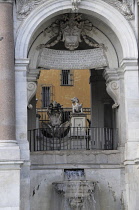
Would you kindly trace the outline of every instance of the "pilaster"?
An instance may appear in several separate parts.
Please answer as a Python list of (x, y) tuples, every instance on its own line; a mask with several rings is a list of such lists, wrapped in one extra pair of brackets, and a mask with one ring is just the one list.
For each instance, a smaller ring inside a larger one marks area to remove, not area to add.
[(27, 74), (29, 62), (29, 59), (16, 59), (15, 62), (15, 83), (16, 103), (16, 137), (20, 148), (21, 154), (21, 158), (23, 162), (21, 169), (20, 183), (21, 187), (20, 194), (21, 194), (20, 199), (20, 210), (29, 210), (30, 208), (30, 161), (30, 157), (29, 144), (27, 134), (27, 107), (28, 103), (27, 96)]
[(125, 178), (126, 198), (127, 202), (128, 210), (133, 210), (133, 209), (137, 210), (138, 206), (137, 201), (138, 203), (139, 197), (139, 179), (138, 166), (134, 163), (137, 162), (138, 149), (139, 141), (139, 92), (138, 85), (139, 81), (138, 80), (138, 63), (136, 59), (126, 59), (122, 61), (121, 66), (122, 71), (123, 69), (124, 75), (124, 85), (125, 93), (124, 97), (125, 103), (126, 122), (125, 129), (126, 134), (125, 151), (125, 159), (124, 163), (125, 167)]

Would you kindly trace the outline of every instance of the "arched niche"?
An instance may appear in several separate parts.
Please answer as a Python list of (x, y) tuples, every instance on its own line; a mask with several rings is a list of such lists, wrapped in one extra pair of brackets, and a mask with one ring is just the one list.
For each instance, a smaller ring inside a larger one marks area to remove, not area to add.
[[(88, 0), (80, 2), (82, 3), (79, 6), (79, 12), (87, 16), (93, 23), (97, 28), (97, 34), (92, 34), (94, 39), (99, 42), (103, 42), (108, 48), (106, 53), (110, 69), (117, 68), (121, 66), (120, 64), (124, 59), (129, 60), (136, 60), (138, 56), (137, 41), (133, 30), (130, 24), (124, 17), (121, 13), (114, 8), (108, 4), (102, 1), (93, 1)], [(32, 76), (34, 73), (32, 70), (36, 69), (36, 63), (38, 55), (36, 50), (36, 46), (42, 41), (42, 36), (38, 36), (43, 27), (50, 24), (57, 16), (61, 14), (70, 13), (72, 7), (70, 1), (64, 0), (59, 1), (55, 0), (47, 1), (43, 4), (35, 8), (22, 23), (17, 32), (16, 36), (15, 56), (17, 69), (24, 69), (29, 61), (29, 71), (32, 72)], [(46, 42), (46, 39), (43, 36), (43, 41)], [(132, 62), (128, 64), (131, 66)], [(39, 74), (36, 70), (37, 76)], [(110, 58), (113, 54), (112, 59)]]
[[(93, 1), (91, 2), (88, 0), (87, 1), (83, 1), (79, 6), (79, 12), (80, 12), (84, 14), (88, 14), (95, 18), (96, 18), (106, 25), (110, 28), (111, 28), (117, 38), (116, 43), (117, 46), (121, 48), (122, 54), (122, 58), (137, 58), (137, 44), (136, 40), (135, 35), (129, 23), (116, 9), (104, 2), (100, 1)], [(71, 12), (71, 3), (68, 1), (62, 0), (58, 2), (54, 0), (53, 1), (45, 3), (33, 10), (27, 18), (26, 18), (21, 26), (18, 31), (17, 35), (15, 53), (16, 59), (20, 59), (27, 58), (28, 51), (29, 47), (29, 43), (30, 43), (32, 38), (41, 25), (42, 25), (47, 21), (59, 14)], [(114, 41), (113, 44), (114, 46)]]
[[(119, 52), (116, 51), (115, 47), (107, 35), (104, 34), (103, 29), (95, 26), (95, 31), (92, 31), (94, 30), (88, 32), (88, 36), (94, 40), (98, 43), (103, 43), (105, 47), (104, 50), (105, 54), (107, 58), (109, 68), (118, 68), (119, 64), (119, 60), (121, 56), (122, 58), (122, 53), (121, 51)], [(45, 33), (45, 36), (43, 32), (52, 22), (53, 22), (62, 16), (61, 14), (60, 16), (56, 16), (56, 17), (51, 19), (51, 21), (48, 21), (39, 28), (34, 35), (29, 47), (28, 56), (30, 60), (30, 64), (29, 67), (30, 71), (36, 69), (37, 67), (38, 58), (39, 54), (39, 50), (37, 50), (37, 48), (40, 44), (44, 44), (50, 41), (51, 39), (51, 33)], [(101, 21), (100, 21), (96, 19), (96, 21), (93, 20), (93, 25), (95, 25), (97, 20), (97, 22), (98, 26), (100, 24), (102, 24)], [(91, 23), (92, 21), (92, 20), (89, 15), (88, 17), (87, 15), (82, 18), (89, 20)], [(113, 34), (112, 30), (107, 27), (107, 32), (108, 30), (110, 34)], [(98, 24), (98, 21), (100, 23)], [(104, 26), (103, 27), (104, 29)]]

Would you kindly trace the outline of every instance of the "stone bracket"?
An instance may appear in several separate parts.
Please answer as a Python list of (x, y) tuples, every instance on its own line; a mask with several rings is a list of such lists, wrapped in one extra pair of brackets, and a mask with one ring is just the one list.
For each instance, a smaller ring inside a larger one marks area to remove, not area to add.
[(35, 96), (37, 90), (37, 86), (36, 82), (28, 82), (27, 85), (27, 94), (28, 108), (31, 109), (33, 108), (31, 104), (30, 103), (31, 99)]
[(105, 69), (104, 74), (103, 72), (103, 76), (106, 80), (106, 90), (110, 97), (113, 99), (114, 103), (112, 106), (113, 109), (118, 108), (120, 104), (119, 100), (120, 92), (120, 84), (117, 72), (116, 71), (116, 70)]

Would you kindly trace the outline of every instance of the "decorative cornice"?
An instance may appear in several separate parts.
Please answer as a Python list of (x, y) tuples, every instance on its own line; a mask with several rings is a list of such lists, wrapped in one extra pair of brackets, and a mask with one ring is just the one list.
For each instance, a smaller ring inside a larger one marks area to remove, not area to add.
[(13, 0), (0, 0), (0, 3), (13, 3), (15, 1)]
[(37, 82), (38, 77), (39, 79), (40, 73), (40, 69), (30, 69), (28, 72), (27, 77), (27, 81), (30, 82)]
[(15, 62), (15, 71), (27, 71), (28, 69), (29, 61), (31, 60), (27, 59), (16, 59)]
[(127, 59), (123, 59), (120, 64), (121, 68), (132, 67), (133, 68), (134, 67), (138, 67), (138, 59), (134, 58), (131, 58)]

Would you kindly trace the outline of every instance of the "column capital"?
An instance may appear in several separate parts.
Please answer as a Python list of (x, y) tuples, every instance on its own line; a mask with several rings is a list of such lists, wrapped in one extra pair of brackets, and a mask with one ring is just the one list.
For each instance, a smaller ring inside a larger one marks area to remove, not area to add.
[(134, 58), (130, 58), (128, 59), (123, 59), (120, 64), (120, 67), (124, 69), (124, 71), (130, 70), (128, 71), (132, 70), (133, 72), (133, 69), (138, 70), (138, 59)]
[(15, 71), (27, 71), (28, 69), (29, 64), (30, 60), (28, 58), (26, 59), (15, 59)]

